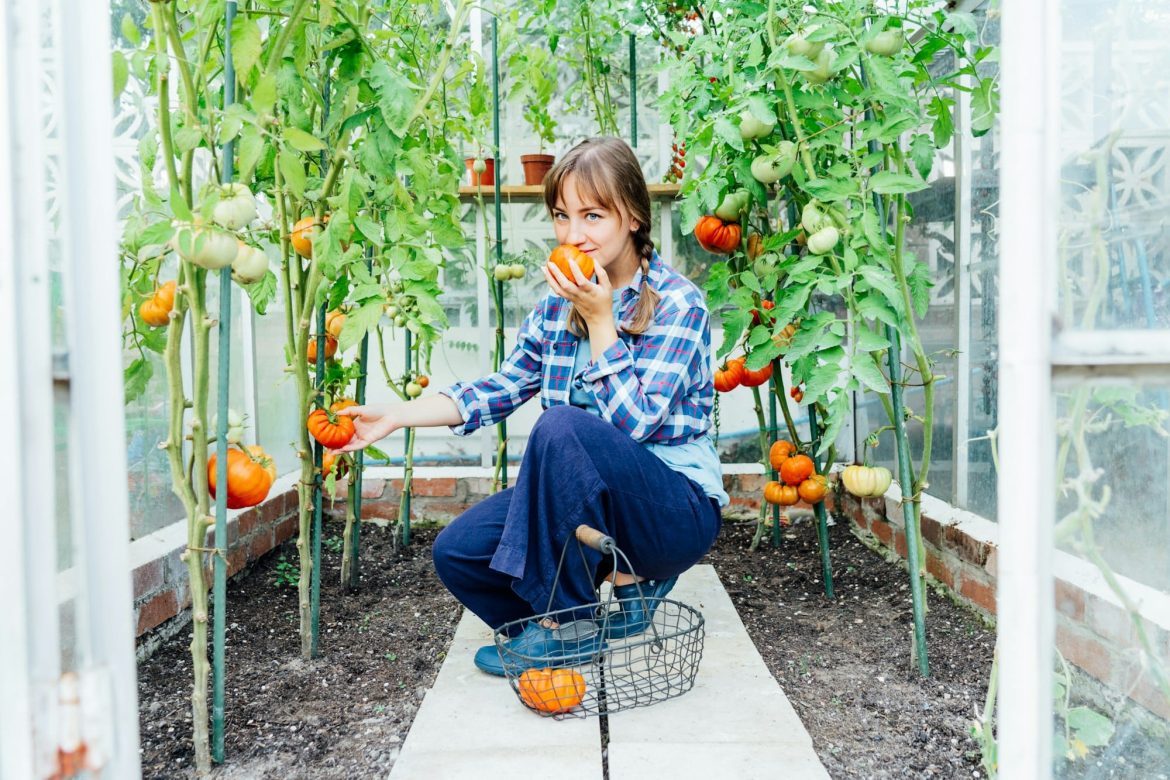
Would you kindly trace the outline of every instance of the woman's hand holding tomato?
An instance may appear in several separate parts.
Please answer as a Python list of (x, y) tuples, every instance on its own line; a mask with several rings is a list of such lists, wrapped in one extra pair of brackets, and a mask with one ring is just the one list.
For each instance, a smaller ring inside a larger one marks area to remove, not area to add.
[(367, 405), (352, 405), (335, 411), (336, 416), (347, 416), (352, 417), (355, 433), (348, 443), (336, 449), (336, 452), (351, 452), (360, 450), (392, 434), (402, 426), (391, 412), (393, 406)]
[(586, 278), (575, 260), (570, 260), (569, 265), (574, 277), (569, 279), (556, 264), (548, 263), (542, 268), (545, 278), (553, 292), (572, 303), (593, 331), (594, 326), (608, 324), (613, 327), (613, 288), (604, 269), (600, 264), (594, 264), (594, 271), (597, 277), (596, 283)]

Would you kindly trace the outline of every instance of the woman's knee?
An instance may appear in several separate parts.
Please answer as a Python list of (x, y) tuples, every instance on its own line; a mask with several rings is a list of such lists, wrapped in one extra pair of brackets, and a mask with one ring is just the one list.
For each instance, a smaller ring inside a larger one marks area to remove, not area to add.
[(534, 442), (539, 446), (543, 443), (562, 440), (567, 433), (603, 421), (595, 415), (583, 409), (569, 405), (558, 405), (545, 410), (540, 414), (530, 433), (529, 440), (529, 446)]

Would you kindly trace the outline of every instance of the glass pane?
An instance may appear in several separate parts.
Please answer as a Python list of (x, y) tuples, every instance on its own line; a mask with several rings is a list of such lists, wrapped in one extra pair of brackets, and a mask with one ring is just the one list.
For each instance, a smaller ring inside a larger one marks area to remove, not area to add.
[(1053, 403), (1057, 418), (1057, 478), (1055, 575), (1057, 659), (1054, 682), (1055, 745), (1054, 774), (1058, 777), (1156, 777), (1170, 770), (1170, 757), (1164, 738), (1170, 717), (1170, 527), (1170, 430), (1170, 384), (1140, 387), (1094, 383), (1058, 389)]
[(1067, 0), (1061, 4), (1066, 18), (1077, 22), (1063, 25), (1061, 119), (1060, 312), (1065, 327), (1163, 329), (1170, 323), (1170, 303), (1159, 293), (1170, 270), (1170, 248), (1164, 220), (1170, 185), (1166, 166), (1170, 159), (1167, 131), (1170, 126), (1163, 84), (1148, 74), (1163, 73), (1170, 64), (1170, 51), (1165, 44), (1170, 25), (1166, 2), (1135, 2), (1091, 3)]

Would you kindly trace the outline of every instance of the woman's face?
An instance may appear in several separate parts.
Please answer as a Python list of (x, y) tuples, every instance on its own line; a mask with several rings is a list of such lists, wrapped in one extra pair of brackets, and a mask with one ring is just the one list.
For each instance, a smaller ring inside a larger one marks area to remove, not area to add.
[(638, 226), (624, 212), (606, 209), (599, 204), (587, 202), (581, 199), (574, 174), (567, 174), (563, 180), (560, 196), (552, 213), (555, 234), (559, 243), (572, 245), (589, 255), (608, 272), (615, 261), (636, 259), (632, 237)]

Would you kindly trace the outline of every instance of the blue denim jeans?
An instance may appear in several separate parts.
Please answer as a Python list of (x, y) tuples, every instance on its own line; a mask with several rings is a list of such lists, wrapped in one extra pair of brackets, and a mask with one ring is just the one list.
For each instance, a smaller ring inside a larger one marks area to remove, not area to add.
[[(714, 542), (721, 526), (720, 506), (696, 483), (665, 465), (659, 458), (610, 423), (585, 410), (570, 406), (556, 406), (544, 411), (533, 428), (515, 485), (483, 500), (453, 520), (436, 538), (432, 553), (438, 577), (459, 601), (493, 628), (543, 612), (580, 606), (597, 600), (596, 587), (613, 567), (612, 558), (582, 546), (586, 563), (575, 549), (570, 549), (558, 581), (556, 574), (562, 550), (581, 523), (610, 535), (629, 560), (635, 574), (651, 580), (677, 576), (701, 559)], [(619, 571), (626, 568), (619, 555)]]

